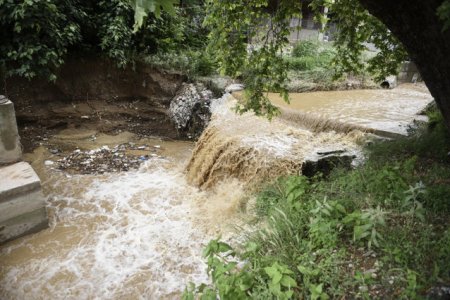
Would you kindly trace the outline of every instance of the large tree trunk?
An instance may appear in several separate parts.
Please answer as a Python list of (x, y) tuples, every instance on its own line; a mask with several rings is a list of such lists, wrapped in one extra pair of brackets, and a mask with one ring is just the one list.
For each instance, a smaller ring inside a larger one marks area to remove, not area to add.
[(391, 31), (404, 45), (410, 56), (411, 60), (415, 62), (426, 84), (435, 100), (445, 119), (447, 127), (450, 129), (450, 29), (443, 33), (443, 22), (439, 20), (436, 13), (438, 7), (442, 4), (443, 0), (396, 0), (358, 0), (362, 5), (373, 15), (383, 22)]

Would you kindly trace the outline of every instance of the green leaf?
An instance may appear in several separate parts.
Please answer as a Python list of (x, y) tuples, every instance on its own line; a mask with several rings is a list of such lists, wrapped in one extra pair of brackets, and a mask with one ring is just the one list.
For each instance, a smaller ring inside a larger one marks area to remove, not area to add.
[(291, 277), (287, 275), (283, 275), (283, 276), (280, 282), (282, 286), (290, 288), (293, 287), (297, 287), (297, 284), (295, 280)]

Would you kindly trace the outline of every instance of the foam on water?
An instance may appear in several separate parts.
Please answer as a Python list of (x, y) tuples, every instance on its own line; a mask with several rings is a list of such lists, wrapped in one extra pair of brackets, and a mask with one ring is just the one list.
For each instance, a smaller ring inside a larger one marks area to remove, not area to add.
[[(0, 254), (6, 261), (9, 254), (24, 251), (34, 252), (35, 258), (11, 265), (2, 267), (0, 282), (0, 299), (118, 299), (124, 296), (128, 298), (175, 298), (188, 282), (206, 282), (207, 278), (201, 252), (203, 247), (211, 237), (193, 227), (191, 216), (193, 210), (191, 203), (187, 198), (202, 197), (202, 193), (195, 188), (187, 185), (182, 172), (165, 161), (153, 160), (138, 171), (104, 176), (100, 178), (89, 176), (76, 176), (65, 182), (58, 181), (57, 184), (85, 185), (85, 190), (75, 197), (67, 197), (71, 192), (68, 186), (62, 194), (53, 196), (49, 203), (50, 208), (54, 210), (57, 217), (54, 228), (41, 234), (50, 236), (64, 227), (73, 229), (68, 234), (73, 236), (61, 241), (56, 240), (39, 245), (39, 235), (35, 235), (9, 247), (4, 248)], [(73, 244), (67, 243), (67, 239), (72, 240)]]

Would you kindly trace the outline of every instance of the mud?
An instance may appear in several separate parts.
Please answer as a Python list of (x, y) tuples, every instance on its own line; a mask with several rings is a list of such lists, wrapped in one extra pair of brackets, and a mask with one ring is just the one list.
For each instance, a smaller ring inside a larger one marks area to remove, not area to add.
[(113, 135), (126, 131), (142, 136), (157, 136), (172, 139), (177, 138), (177, 133), (168, 116), (170, 101), (182, 84), (183, 77), (175, 73), (167, 73), (149, 68), (143, 65), (138, 65), (124, 69), (117, 68), (114, 64), (106, 60), (86, 58), (70, 60), (62, 67), (58, 74), (58, 79), (54, 83), (41, 79), (26, 80), (17, 78), (12, 78), (5, 80), (0, 88), (0, 93), (8, 96), (14, 104), (24, 151), (28, 152), (41, 145), (45, 145), (48, 139), (57, 132), (66, 129), (94, 130), (98, 132)]

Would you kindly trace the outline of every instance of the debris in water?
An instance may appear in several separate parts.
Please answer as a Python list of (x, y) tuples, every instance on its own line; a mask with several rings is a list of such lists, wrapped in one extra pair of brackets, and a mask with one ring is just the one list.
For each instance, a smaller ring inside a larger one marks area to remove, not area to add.
[(54, 164), (54, 162), (50, 160), (47, 160), (43, 163), (47, 166), (55, 165)]
[(50, 153), (55, 154), (55, 155), (59, 153), (61, 151), (58, 149), (50, 149), (50, 151), (49, 149)]
[[(157, 151), (157, 149), (147, 150), (148, 154), (145, 154), (146, 150), (144, 149), (149, 149), (147, 145), (137, 146), (133, 143), (124, 143), (111, 148), (105, 145), (98, 149), (85, 151), (82, 151), (78, 149), (74, 151), (69, 155), (57, 161), (58, 163), (58, 169), (63, 170), (70, 171), (74, 173), (89, 174), (100, 174), (114, 172), (127, 171), (139, 168), (140, 164), (148, 159), (158, 157), (159, 155), (151, 152)], [(137, 154), (127, 152), (132, 150), (140, 152)]]

